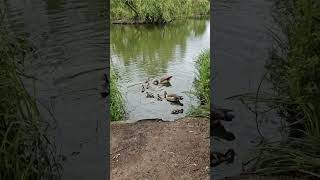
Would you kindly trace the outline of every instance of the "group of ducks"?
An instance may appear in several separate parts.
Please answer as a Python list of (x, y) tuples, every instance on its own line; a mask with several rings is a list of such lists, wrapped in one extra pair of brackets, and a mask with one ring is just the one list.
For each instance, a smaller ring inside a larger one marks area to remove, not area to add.
[[(163, 99), (158, 93), (156, 97), (158, 101), (162, 101), (164, 99), (174, 104), (179, 104), (177, 105), (183, 106), (183, 104), (179, 101), (184, 99), (183, 98), (183, 97), (179, 95), (175, 94), (169, 94), (165, 91), (164, 90), (164, 94)], [(155, 85), (160, 85), (158, 84), (165, 86), (170, 86), (170, 81), (173, 76), (165, 76), (158, 80), (154, 80), (152, 83)], [(142, 85), (142, 89), (141, 91), (142, 93), (146, 91), (146, 89), (149, 89), (150, 87), (149, 79), (144, 83), (148, 83), (146, 85)], [(176, 110), (172, 110), (171, 114), (176, 114), (183, 113), (183, 109), (174, 109)], [(148, 92), (146, 92), (146, 98), (155, 98), (155, 97), (152, 93)]]
[[(210, 122), (213, 124), (213, 128), (211, 131), (212, 134), (209, 136), (215, 136), (226, 140), (231, 141), (235, 139), (235, 136), (231, 133), (227, 131), (226, 130), (223, 126), (221, 122), (222, 121), (231, 121), (235, 117), (233, 113), (233, 110), (229, 109), (221, 108), (213, 106), (213, 111), (211, 111), (211, 117), (213, 121)], [(224, 153), (214, 151), (210, 152), (210, 157), (211, 161), (210, 162), (210, 166), (213, 167), (220, 165), (220, 164), (225, 162), (225, 163), (229, 164), (233, 162), (235, 158), (235, 153), (233, 149), (229, 149)]]

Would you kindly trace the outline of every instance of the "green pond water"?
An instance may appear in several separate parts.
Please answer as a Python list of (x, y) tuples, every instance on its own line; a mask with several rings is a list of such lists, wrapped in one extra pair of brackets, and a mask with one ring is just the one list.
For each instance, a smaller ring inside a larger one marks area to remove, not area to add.
[[(111, 67), (120, 74), (119, 85), (125, 102), (127, 113), (126, 119), (131, 120), (135, 120), (151, 118), (159, 118), (169, 121), (185, 116), (192, 105), (197, 105), (197, 99), (187, 92), (191, 90), (196, 73), (195, 64), (196, 58), (200, 55), (202, 51), (210, 47), (210, 20), (203, 20), (187, 19), (189, 20), (178, 21), (164, 26), (144, 25), (112, 25), (110, 35)], [(142, 93), (142, 86), (147, 79), (158, 79), (165, 75), (172, 75), (171, 86), (167, 87), (163, 86), (156, 86), (150, 83), (150, 88)], [(166, 101), (157, 101), (157, 94), (163, 97), (164, 90), (170, 93), (175, 93), (184, 97), (182, 101), (183, 106), (173, 105)], [(184, 112), (180, 114), (171, 114), (171, 110), (184, 108)], [(146, 92), (152, 93), (156, 98), (146, 98)]]

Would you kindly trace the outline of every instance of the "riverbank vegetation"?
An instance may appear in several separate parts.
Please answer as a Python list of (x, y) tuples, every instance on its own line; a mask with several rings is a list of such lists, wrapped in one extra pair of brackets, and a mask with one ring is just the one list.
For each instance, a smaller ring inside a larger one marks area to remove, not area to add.
[(276, 39), (279, 40), (280, 50), (274, 51), (271, 62), (268, 66), (268, 78), (273, 85), (275, 93), (274, 95), (264, 95), (258, 98), (259, 102), (266, 103), (277, 109), (281, 117), (286, 121), (288, 132), (287, 138), (281, 142), (264, 144), (259, 147), (260, 153), (256, 166), (256, 172), (269, 175), (274, 174), (302, 175), (308, 178), (320, 179), (320, 77), (320, 2), (316, 0), (288, 0), (277, 2), (277, 20), (282, 28), (284, 33), (287, 37), (287, 41)]
[[(23, 74), (22, 67), (24, 56), (28, 49), (24, 40), (19, 38), (13, 38), (15, 36), (9, 32), (5, 24), (4, 15), (0, 19), (0, 95), (0, 163), (0, 179), (41, 179), (51, 177), (57, 173), (59, 169), (55, 159), (55, 154), (51, 143), (44, 129), (37, 106), (36, 100), (28, 94), (21, 79)], [(0, 14), (3, 15), (0, 9)]]
[(119, 75), (114, 71), (112, 67), (110, 69), (110, 91), (111, 98), (110, 101), (110, 107), (111, 119), (112, 121), (116, 121), (123, 120), (123, 119), (125, 116), (125, 107), (124, 103), (123, 98), (119, 89), (118, 84)]
[(210, 0), (111, 0), (111, 7), (110, 16), (112, 22), (127, 22), (150, 23), (154, 23), (161, 24), (165, 23), (170, 22), (176, 19), (186, 17), (193, 17), (205, 15), (208, 15), (210, 7)]
[(196, 77), (194, 81), (192, 92), (190, 93), (197, 97), (200, 102), (200, 104), (201, 105), (192, 107), (192, 108), (189, 113), (192, 116), (208, 117), (209, 119), (210, 113), (210, 50), (206, 50), (200, 54), (197, 58), (196, 63), (196, 70), (197, 72)]

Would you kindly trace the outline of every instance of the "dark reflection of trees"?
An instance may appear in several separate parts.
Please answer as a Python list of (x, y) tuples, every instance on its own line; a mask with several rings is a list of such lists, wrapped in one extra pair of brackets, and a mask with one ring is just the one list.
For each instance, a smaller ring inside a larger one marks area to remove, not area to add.
[(198, 37), (203, 35), (206, 30), (206, 28), (207, 24), (203, 22), (205, 21), (201, 20), (196, 20), (189, 22), (194, 24), (193, 25), (194, 27), (198, 27), (193, 29), (194, 33), (195, 36)]
[(125, 25), (115, 25), (111, 26), (111, 51), (121, 57), (125, 65), (133, 63), (138, 65), (141, 70), (152, 76), (158, 74), (162, 69), (167, 69), (168, 63), (176, 55), (177, 46), (180, 46), (180, 54), (185, 54), (187, 38), (191, 35), (198, 36), (202, 35), (205, 31), (206, 27), (206, 20), (191, 20), (186, 22), (178, 22), (164, 26), (153, 26), (147, 25), (145, 26), (141, 25), (137, 26)]

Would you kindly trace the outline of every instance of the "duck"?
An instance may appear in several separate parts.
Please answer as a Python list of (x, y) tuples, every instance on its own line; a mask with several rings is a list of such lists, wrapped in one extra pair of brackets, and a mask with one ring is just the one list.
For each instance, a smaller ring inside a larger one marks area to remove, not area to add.
[(172, 110), (171, 114), (176, 114), (183, 113), (183, 109), (175, 109), (177, 110)]
[(214, 120), (220, 120), (229, 121), (233, 121), (231, 120), (235, 117), (233, 113), (232, 114), (233, 110), (221, 108), (214, 107), (212, 112), (211, 113)]
[(183, 97), (181, 96), (179, 96), (175, 94), (167, 94), (166, 90), (165, 92), (164, 90), (164, 97), (167, 101), (174, 102), (180, 102), (178, 101), (183, 100)]
[(161, 80), (154, 80), (153, 83), (154, 85), (158, 85), (159, 83), (162, 84), (166, 84), (170, 83), (170, 81), (173, 76), (167, 75), (161, 78), (159, 79)]
[(171, 114), (179, 114), (179, 110), (173, 110), (172, 109)]
[(145, 88), (143, 84), (142, 87), (141, 93), (142, 91), (142, 93), (145, 92)]
[(227, 149), (227, 152), (223, 154), (224, 153), (216, 152), (211, 152), (210, 154), (211, 158), (209, 159), (211, 159), (210, 166), (213, 167), (217, 166), (222, 163), (224, 162), (228, 163), (232, 163), (234, 160), (235, 153), (233, 149), (229, 149), (228, 151)]
[(146, 86), (146, 89), (149, 89), (150, 85), (149, 86), (149, 81)]
[(150, 98), (154, 98), (154, 95), (152, 93), (146, 92), (147, 96), (145, 97)]

